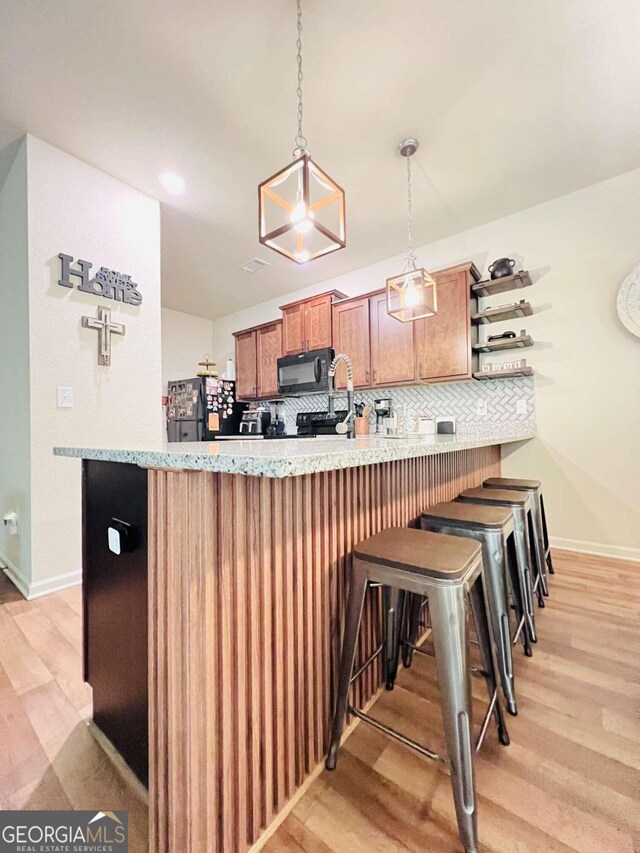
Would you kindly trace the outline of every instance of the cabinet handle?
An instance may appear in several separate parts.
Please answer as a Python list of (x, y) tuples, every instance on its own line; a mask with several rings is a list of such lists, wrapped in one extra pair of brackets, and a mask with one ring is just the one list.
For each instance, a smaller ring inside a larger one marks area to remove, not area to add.
[(373, 371), (373, 383), (375, 384), (377, 380), (377, 371), (375, 368)]
[(369, 384), (369, 378), (370, 374), (368, 368), (365, 372), (365, 380), (366, 384)]
[(309, 340), (307, 339), (306, 344), (306, 348), (308, 352), (309, 349)]
[(422, 362), (420, 362), (419, 365), (419, 378), (422, 378)]

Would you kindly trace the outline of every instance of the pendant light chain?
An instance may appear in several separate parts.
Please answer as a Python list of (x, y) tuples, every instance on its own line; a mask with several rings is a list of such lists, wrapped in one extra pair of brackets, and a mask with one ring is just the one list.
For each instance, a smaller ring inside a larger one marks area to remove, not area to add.
[(295, 138), (295, 144), (294, 157), (300, 149), (307, 149), (307, 140), (302, 131), (303, 111), (303, 97), (302, 84), (303, 80), (302, 61), (302, 9), (301, 0), (297, 0), (297, 39), (296, 43), (297, 51), (297, 90), (298, 106), (297, 115), (298, 123), (297, 134)]
[(408, 244), (406, 258), (406, 269), (416, 269), (416, 257), (413, 249), (412, 228), (412, 202), (411, 179), (411, 156), (406, 156), (407, 170), (407, 197), (408, 209), (407, 232)]

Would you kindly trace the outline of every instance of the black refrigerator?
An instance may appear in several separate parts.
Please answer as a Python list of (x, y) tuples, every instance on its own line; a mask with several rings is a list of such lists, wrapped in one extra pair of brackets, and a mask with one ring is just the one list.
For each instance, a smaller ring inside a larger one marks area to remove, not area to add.
[(167, 437), (169, 442), (186, 442), (211, 441), (222, 435), (239, 434), (241, 416), (248, 404), (236, 402), (236, 382), (208, 376), (173, 381), (169, 382), (167, 394)]

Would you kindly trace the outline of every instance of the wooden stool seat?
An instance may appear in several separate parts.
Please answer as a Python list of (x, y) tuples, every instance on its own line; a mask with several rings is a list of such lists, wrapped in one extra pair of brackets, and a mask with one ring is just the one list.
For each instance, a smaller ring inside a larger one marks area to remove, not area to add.
[(508, 489), (524, 489), (529, 490), (541, 488), (541, 481), (533, 479), (495, 477), (484, 480), (484, 484), (490, 487), (494, 487)]
[(513, 506), (523, 506), (530, 501), (528, 494), (516, 490), (498, 489), (485, 489), (482, 487), (478, 487), (468, 489), (460, 493), (458, 500), (467, 500), (482, 503), (493, 504), (498, 503), (507, 504)]
[(410, 528), (388, 528), (354, 546), (353, 553), (355, 557), (368, 562), (444, 580), (457, 580), (465, 576), (481, 554), (481, 546), (476, 542), (469, 540), (463, 540), (458, 537), (436, 534)]
[(486, 528), (502, 529), (512, 518), (512, 513), (510, 509), (497, 506), (474, 504), (451, 501), (437, 504), (421, 513), (423, 517), (428, 518), (451, 520), (467, 524), (476, 525)]

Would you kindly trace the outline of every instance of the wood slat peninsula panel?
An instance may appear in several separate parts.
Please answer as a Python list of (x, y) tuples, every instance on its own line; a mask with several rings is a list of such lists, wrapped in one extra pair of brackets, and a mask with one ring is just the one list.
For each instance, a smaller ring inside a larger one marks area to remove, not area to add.
[[(149, 471), (150, 757), (150, 850), (154, 853), (233, 853), (248, 850), (322, 759), (327, 743), (336, 687), (342, 625), (352, 547), (358, 541), (388, 526), (413, 524), (422, 509), (500, 473), (500, 448), (496, 446), (279, 480), (203, 472)], [(359, 653), (362, 658), (375, 648), (379, 631), (379, 591), (372, 591), (367, 603)], [(373, 666), (354, 684), (356, 702), (363, 704), (375, 696), (381, 682), (381, 668)]]

